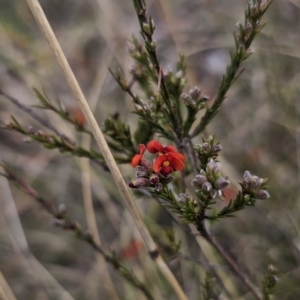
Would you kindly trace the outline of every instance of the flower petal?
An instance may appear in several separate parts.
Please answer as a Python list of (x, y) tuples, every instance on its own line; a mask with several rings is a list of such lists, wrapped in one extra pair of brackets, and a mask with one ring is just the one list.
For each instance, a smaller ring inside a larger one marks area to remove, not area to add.
[(156, 173), (158, 173), (160, 170), (163, 164), (167, 159), (167, 156), (166, 155), (162, 155), (158, 157), (157, 156), (157, 160), (156, 158), (153, 168), (153, 171)]
[(163, 167), (160, 172), (165, 176), (173, 172), (173, 169), (171, 165), (168, 166), (164, 167)]
[(176, 149), (171, 145), (167, 145), (169, 146), (164, 147), (165, 152), (173, 152), (171, 153), (176, 152)]
[(139, 151), (142, 156), (146, 150), (146, 146), (143, 144), (139, 144)]
[(174, 168), (172, 169), (178, 170), (180, 171), (184, 169), (184, 164), (182, 160), (175, 156), (171, 155), (169, 155), (169, 157), (170, 165)]
[(164, 148), (163, 147), (158, 141), (154, 140), (153, 140), (148, 143), (147, 148), (150, 153), (162, 152), (162, 153), (164, 152)]
[(178, 152), (173, 153), (172, 151), (171, 153), (169, 153), (170, 156), (175, 157), (183, 162), (184, 162), (185, 158), (184, 155)]
[(140, 164), (141, 160), (143, 156), (144, 155), (138, 154), (136, 154), (132, 159), (131, 163), (133, 168), (134, 167), (135, 167)]

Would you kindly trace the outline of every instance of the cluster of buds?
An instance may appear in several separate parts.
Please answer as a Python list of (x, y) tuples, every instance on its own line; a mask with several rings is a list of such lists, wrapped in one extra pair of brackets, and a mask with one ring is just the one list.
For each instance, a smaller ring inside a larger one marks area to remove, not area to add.
[(249, 171), (245, 171), (242, 182), (240, 182), (241, 188), (242, 186), (243, 194), (245, 195), (246, 201), (250, 204), (252, 203), (254, 199), (265, 200), (263, 199), (268, 199), (270, 196), (268, 192), (265, 188), (266, 188), (266, 185), (267, 179), (260, 178), (256, 175), (252, 175)]
[(265, 11), (268, 6), (269, 3), (271, 3), (267, 0), (257, 0), (255, 1), (251, 1), (249, 4), (248, 9), (246, 12), (246, 16), (251, 19), (254, 19), (258, 15), (262, 15)]
[(220, 163), (217, 163), (214, 159), (210, 159), (206, 166), (205, 172), (202, 168), (199, 175), (198, 173), (192, 181), (192, 185), (198, 188), (203, 193), (210, 196), (211, 199), (214, 199), (218, 197), (222, 196), (222, 190), (227, 187), (230, 182), (227, 178), (222, 176), (222, 169)]
[(207, 96), (203, 96), (202, 97), (200, 88), (197, 86), (190, 90), (188, 94), (182, 94), (181, 98), (182, 96), (185, 105), (192, 108), (196, 108), (201, 109), (205, 107), (205, 102), (209, 99)]
[(246, 17), (246, 25), (244, 26), (240, 23), (236, 24), (238, 30), (236, 34), (237, 48), (238, 53), (240, 54), (243, 60), (247, 59), (253, 52), (253, 50), (249, 48), (251, 42), (255, 35), (256, 35), (260, 32), (262, 28), (261, 19), (262, 15), (264, 14), (270, 3), (270, 1), (264, 0), (254, 0), (250, 1), (245, 13)]
[[(222, 150), (222, 146), (219, 144), (212, 145), (210, 142), (211, 140), (208, 141), (201, 144), (197, 144), (196, 146), (197, 150), (198, 153), (199, 151), (200, 155), (208, 155), (211, 157), (217, 156), (220, 151)], [(210, 135), (209, 140), (211, 137)]]
[(162, 190), (164, 186), (173, 181), (174, 177), (170, 175), (165, 176), (159, 173), (157, 174), (153, 173), (153, 171), (152, 167), (149, 169), (143, 166), (139, 166), (137, 167), (138, 171), (136, 173), (136, 178), (132, 180), (129, 184), (129, 187), (134, 188), (153, 187), (156, 191), (160, 191)]
[(202, 137), (202, 144), (196, 144), (194, 148), (200, 161), (201, 167), (203, 169), (205, 169), (207, 164), (211, 159), (215, 160), (222, 149), (222, 147), (219, 143), (215, 143), (214, 138), (213, 136), (208, 136), (208, 138), (206, 138)]
[[(139, 147), (140, 153), (135, 155), (132, 159), (132, 166), (138, 168), (136, 175), (137, 178), (133, 180), (129, 183), (129, 187), (133, 188), (150, 187), (154, 187), (158, 191), (162, 190), (163, 186), (171, 182), (174, 178), (171, 173), (178, 170), (181, 171), (184, 167), (184, 157), (181, 153), (177, 152), (173, 146), (169, 145), (164, 147), (157, 141), (153, 140), (148, 143), (147, 148), (144, 144), (140, 144)], [(147, 159), (144, 156), (146, 149), (151, 153), (155, 154), (155, 156), (153, 164)]]

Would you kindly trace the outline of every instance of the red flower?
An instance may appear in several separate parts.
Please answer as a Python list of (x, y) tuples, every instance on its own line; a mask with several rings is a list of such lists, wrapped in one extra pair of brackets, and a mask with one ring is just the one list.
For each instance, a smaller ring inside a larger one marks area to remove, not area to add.
[[(173, 146), (169, 145), (165, 147), (162, 146), (158, 141), (154, 140), (148, 143), (147, 148), (150, 153), (155, 153), (160, 152), (158, 153), (165, 154), (171, 152), (176, 152), (176, 150)], [(184, 161), (184, 157), (182, 154), (183, 159)]]
[(178, 170), (180, 170), (179, 171), (184, 169), (184, 163), (185, 157), (180, 153), (175, 151), (177, 150), (172, 146), (170, 145), (163, 147), (158, 141), (152, 140), (154, 141), (149, 142), (147, 146), (148, 151), (151, 153), (158, 153), (158, 157), (155, 161), (153, 168), (154, 172), (164, 174), (162, 175), (167, 175), (172, 172)]
[(143, 244), (140, 240), (133, 240), (121, 253), (121, 257), (127, 259), (133, 259), (138, 256), (139, 253), (142, 248)]
[(139, 147), (139, 151), (140, 153), (135, 155), (132, 159), (132, 162), (131, 163), (133, 167), (135, 167), (139, 165), (141, 165), (141, 161), (143, 157), (144, 153), (146, 149), (146, 146), (144, 144), (140, 144)]

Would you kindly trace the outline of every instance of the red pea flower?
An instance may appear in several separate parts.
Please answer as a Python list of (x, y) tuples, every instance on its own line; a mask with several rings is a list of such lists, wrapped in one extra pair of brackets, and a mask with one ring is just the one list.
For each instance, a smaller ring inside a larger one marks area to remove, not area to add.
[(139, 147), (139, 151), (140, 153), (135, 155), (132, 159), (131, 163), (133, 167), (135, 167), (142, 164), (141, 163), (141, 162), (143, 158), (144, 153), (146, 150), (146, 146), (144, 144), (140, 144)]
[(174, 171), (179, 170), (179, 171), (184, 169), (184, 163), (185, 157), (180, 153), (175, 151), (177, 150), (172, 146), (170, 145), (163, 147), (158, 141), (152, 140), (154, 141), (149, 142), (147, 146), (148, 151), (151, 153), (157, 153), (158, 155), (157, 159), (156, 159), (153, 167), (153, 171), (157, 173), (160, 173), (165, 176), (173, 172)]
[[(176, 150), (173, 146), (169, 145), (165, 147), (162, 146), (158, 141), (154, 140), (153, 140), (148, 143), (147, 148), (150, 153), (155, 153), (159, 152), (161, 154), (165, 154), (171, 152), (176, 152)], [(184, 157), (183, 158), (184, 160)]]

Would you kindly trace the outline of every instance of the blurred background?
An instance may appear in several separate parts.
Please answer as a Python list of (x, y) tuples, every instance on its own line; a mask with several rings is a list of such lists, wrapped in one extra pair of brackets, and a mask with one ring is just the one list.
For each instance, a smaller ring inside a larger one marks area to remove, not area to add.
[[(215, 134), (223, 147), (221, 159), (224, 174), (229, 176), (234, 188), (246, 170), (269, 180), (271, 198), (236, 214), (236, 218), (225, 219), (210, 225), (211, 232), (258, 287), (270, 263), (281, 272), (274, 299), (299, 299), (300, 261), (300, 208), (299, 195), (300, 165), (300, 60), (300, 0), (276, 0), (263, 18), (269, 22), (253, 44), (254, 54), (244, 63), (245, 71), (230, 90), (220, 112), (207, 128), (206, 134)], [(144, 299), (142, 295), (125, 282), (111, 266), (106, 267), (90, 246), (76, 238), (73, 233), (62, 231), (53, 225), (50, 216), (33, 200), (1, 177), (0, 182), (0, 286), (16, 296), (7, 299), (29, 300), (34, 299)], [(85, 95), (95, 105), (95, 115), (100, 125), (109, 114), (119, 112), (122, 119), (134, 129), (137, 118), (131, 112), (133, 108), (131, 100), (121, 90), (108, 71), (108, 67), (123, 69), (128, 78), (133, 63), (128, 52), (132, 34), (140, 39), (138, 21), (131, 1), (113, 0), (81, 0), (49, 1), (42, 0), (41, 4)], [(165, 71), (174, 69), (180, 53), (186, 57), (187, 69), (187, 91), (196, 85), (213, 100), (219, 83), (229, 61), (228, 51), (234, 47), (233, 33), (236, 29), (235, 24), (244, 20), (245, 0), (146, 0), (148, 12), (153, 18), (156, 26), (155, 35), (159, 59)], [(56, 61), (25, 2), (14, 0), (0, 0), (0, 87), (25, 105), (38, 104), (32, 88), (43, 89), (52, 100), (59, 98), (69, 111), (78, 111), (76, 103)], [(37, 143), (25, 143), (21, 134), (0, 130), (0, 159), (14, 166), (19, 175), (43, 195), (57, 204), (66, 203), (69, 214), (86, 228), (92, 213), (86, 204), (84, 193), (84, 168), (80, 159), (52, 150), (45, 149)], [(101, 243), (107, 251), (114, 250), (121, 260), (151, 288), (158, 299), (176, 299), (171, 289), (159, 288), (165, 284), (149, 259), (110, 175), (94, 163), (89, 170), (94, 206)], [(190, 299), (202, 299), (200, 291), (206, 272), (225, 271), (235, 287), (240, 299), (254, 299), (241, 282), (230, 271), (225, 264), (211, 265), (207, 262), (201, 264), (172, 257), (164, 255)], [(163, 230), (173, 228), (176, 238), (182, 242), (181, 251), (198, 260), (204, 259), (200, 249), (191, 236), (179, 230), (155, 201), (141, 196), (137, 201), (153, 236), (159, 240), (164, 238)], [(15, 106), (4, 97), (0, 95), (0, 120), (2, 124), (9, 122), (12, 115), (25, 127), (31, 126), (49, 132), (27, 114)], [(83, 135), (52, 112), (35, 109), (39, 114), (53, 123), (62, 132), (80, 144)], [(218, 283), (211, 299), (230, 299)], [(122, 165), (121, 169), (127, 179), (133, 177), (134, 171), (127, 165)], [(109, 294), (106, 283), (110, 276), (116, 294)], [(92, 140), (91, 147), (98, 149)]]

